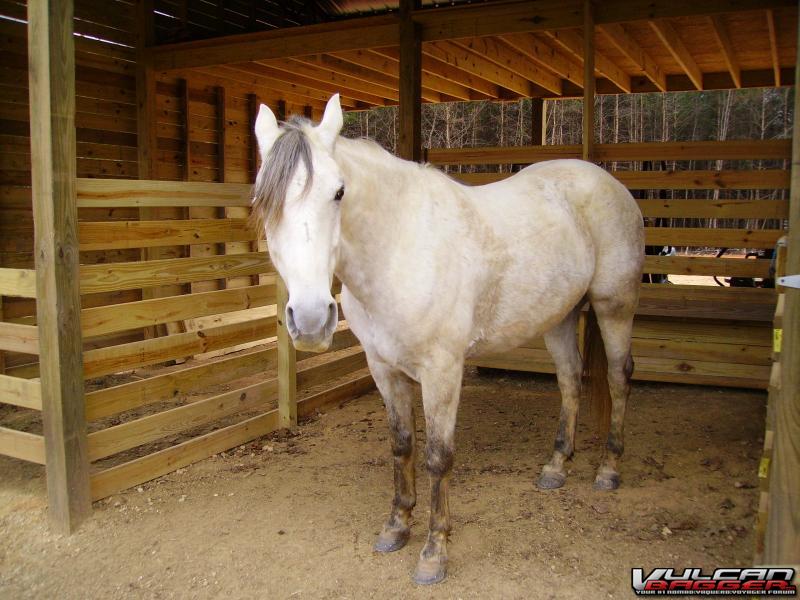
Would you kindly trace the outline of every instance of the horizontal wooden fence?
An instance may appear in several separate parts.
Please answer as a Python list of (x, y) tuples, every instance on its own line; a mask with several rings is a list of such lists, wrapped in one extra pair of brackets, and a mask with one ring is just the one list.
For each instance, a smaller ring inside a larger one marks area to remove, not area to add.
[[(645, 273), (760, 278), (770, 277), (771, 260), (690, 255), (693, 250), (726, 248), (745, 249), (773, 249), (784, 232), (783, 226), (788, 215), (789, 159), (791, 155), (791, 140), (747, 141), (596, 144), (595, 159), (636, 194), (647, 224), (646, 243), (653, 246), (675, 246), (688, 251), (675, 256), (646, 256)], [(768, 387), (771, 361), (771, 322), (775, 304), (775, 292), (771, 289), (685, 284), (643, 284), (634, 330), (633, 351), (636, 364), (634, 378), (642, 380), (764, 388)], [(581, 146), (548, 146), (429, 149), (425, 160), (447, 169), (452, 176), (471, 184), (486, 184), (507, 178), (523, 165), (561, 158), (581, 158)], [(473, 361), (477, 366), (548, 373), (556, 371), (541, 339), (536, 339), (514, 351)], [(762, 225), (758, 228), (695, 226), (698, 220), (712, 220), (722, 224), (756, 222)], [(640, 170), (632, 161), (665, 161), (666, 170)], [(690, 224), (673, 227), (655, 227), (656, 219)], [(712, 190), (703, 197), (686, 198), (685, 190)]]
[[(126, 251), (115, 260), (82, 264), (80, 271), (84, 377), (92, 497), (96, 500), (263, 435), (282, 426), (278, 408), (280, 382), (290, 377), (297, 392), (292, 409), (300, 418), (331, 402), (341, 402), (373, 387), (363, 351), (343, 320), (338, 327), (331, 350), (322, 355), (300, 354), (283, 369), (279, 369), (277, 299), (280, 283), (261, 240), (248, 228), (244, 217), (228, 218), (226, 208), (248, 208), (250, 186), (237, 184), (88, 179), (78, 179), (79, 241), (80, 253)], [(0, 295), (19, 301), (0, 324), (0, 350), (13, 359), (0, 380), (0, 403), (40, 412), (42, 400), (38, 376), (38, 334), (35, 319), (35, 271), (23, 269), (0, 269)], [(44, 464), (45, 453), (42, 433), (34, 426), (25, 430), (0, 427), (0, 454)], [(150, 215), (149, 208), (180, 208), (172, 219), (134, 219), (135, 214)], [(184, 248), (169, 258), (150, 259), (144, 248)], [(122, 211), (129, 218), (101, 221), (102, 215)], [(213, 208), (201, 218), (192, 218), (191, 208)], [(196, 257), (190, 249), (201, 244), (205, 251)], [(215, 281), (214, 289), (192, 284)], [(140, 258), (134, 261), (130, 250), (138, 250)]]

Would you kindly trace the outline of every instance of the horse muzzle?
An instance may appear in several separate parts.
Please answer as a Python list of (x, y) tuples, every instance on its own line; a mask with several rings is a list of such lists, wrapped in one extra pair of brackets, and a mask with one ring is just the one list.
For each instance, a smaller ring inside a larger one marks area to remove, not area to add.
[(330, 347), (333, 335), (338, 322), (338, 310), (336, 302), (330, 296), (329, 299), (320, 301), (289, 303), (286, 309), (286, 320), (287, 328), (296, 349), (300, 351), (321, 353), (325, 351)]

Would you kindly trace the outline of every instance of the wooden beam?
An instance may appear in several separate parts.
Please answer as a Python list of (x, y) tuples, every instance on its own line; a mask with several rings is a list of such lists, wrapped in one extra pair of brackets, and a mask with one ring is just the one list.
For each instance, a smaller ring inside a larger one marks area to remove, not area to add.
[[(381, 106), (390, 104), (397, 101), (397, 95), (379, 86), (375, 86), (290, 59), (277, 59), (262, 63), (232, 64), (232, 68), (276, 80), (298, 85), (310, 90), (317, 90), (317, 97), (328, 97), (334, 93), (339, 93), (348, 98), (367, 103), (372, 106)], [(390, 98), (383, 95), (388, 94)]]
[(85, 308), (81, 312), (82, 331), (85, 337), (92, 337), (140, 328), (146, 325), (156, 325), (167, 322), (215, 315), (270, 305), (276, 303), (275, 284), (266, 283), (253, 286), (228, 289), (188, 295), (167, 297)]
[(165, 45), (154, 48), (152, 52), (155, 69), (168, 70), (282, 58), (343, 50), (359, 49), (380, 46), (386, 46), (396, 43), (399, 29), (397, 18), (391, 15), (346, 20), (330, 23), (227, 36), (206, 40)]
[(514, 47), (506, 43), (501, 38), (484, 37), (480, 38), (465, 38), (454, 42), (461, 47), (489, 60), (497, 65), (506, 69), (558, 96), (562, 95), (562, 84), (561, 79), (550, 71), (542, 68), (536, 63), (530, 60), (524, 55), (516, 51)]
[(594, 161), (594, 120), (595, 112), (594, 108), (595, 98), (595, 36), (592, 0), (584, 0), (583, 13), (583, 28), (584, 46), (583, 50), (584, 62), (584, 87), (582, 121), (582, 160)]
[(609, 24), (598, 27), (604, 33), (614, 46), (640, 68), (644, 73), (656, 86), (661, 91), (667, 91), (666, 80), (666, 76), (658, 65), (647, 52), (644, 51), (641, 47), (628, 33), (624, 26), (620, 24)]
[[(377, 73), (391, 73), (399, 82), (399, 55), (395, 58), (380, 54), (371, 50), (355, 50), (336, 53), (336, 57), (351, 63), (365, 68)], [(462, 100), (472, 100), (469, 88), (457, 82), (432, 74), (424, 69), (423, 61), (422, 83), (423, 97), (427, 90), (433, 91)]]
[[(475, 100), (499, 98), (500, 92), (499, 86), (474, 75), (429, 54), (427, 45), (423, 45), (422, 67), (423, 73), (428, 73), (443, 79), (453, 81), (471, 90), (470, 99)], [(385, 56), (399, 62), (399, 49), (395, 47), (374, 48), (369, 51)]]
[(181, 207), (204, 206), (218, 207), (233, 206), (249, 206), (251, 188), (250, 184), (237, 184), (227, 183), (138, 180), (78, 178), (77, 183), (77, 208), (169, 207)]
[[(158, 70), (169, 70), (351, 50), (390, 46), (398, 40), (399, 20), (396, 14), (348, 19), (330, 23), (258, 32), (160, 46), (151, 50), (154, 67)], [(429, 8), (414, 17), (420, 25), (423, 42), (524, 32), (582, 27), (581, 0), (539, 0), (533, 6), (529, 0), (508, 0), (496, 2)], [(709, 0), (702, 2), (687, 0), (610, 0), (598, 4), (595, 21), (598, 25), (631, 21), (703, 15), (797, 5), (792, 0)]]
[(287, 428), (297, 426), (297, 377), (296, 352), (286, 324), (286, 310), (289, 299), (289, 294), (285, 284), (279, 276), (277, 282), (277, 366), (279, 426)]
[[(239, 322), (209, 326), (202, 329), (161, 337), (90, 350), (84, 352), (84, 377), (93, 378), (150, 365), (182, 357), (206, 353), (248, 342), (265, 340), (276, 335), (276, 321), (274, 316), (254, 318), (250, 315), (239, 315)], [(272, 307), (265, 307), (254, 312), (262, 314), (271, 312)]]
[(274, 269), (267, 255), (261, 252), (231, 256), (217, 255), (119, 263), (84, 265), (80, 266), (80, 283), (82, 293), (86, 294), (152, 287), (212, 280), (227, 276), (246, 276), (272, 272)]
[(0, 268), (0, 299), (3, 296), (11, 296), (27, 298), (35, 298), (36, 294), (36, 278), (35, 271), (31, 269), (22, 269)]
[(703, 84), (702, 73), (693, 57), (684, 44), (678, 33), (668, 21), (664, 20), (659, 21), (651, 20), (649, 24), (653, 30), (693, 83), (698, 90), (703, 90)]
[(46, 465), (46, 460), (45, 441), (43, 436), (4, 427), (0, 427), (0, 454), (39, 464)]
[(738, 88), (742, 88), (741, 73), (741, 69), (733, 47), (723, 15), (714, 15), (709, 18), (710, 25), (719, 45), (725, 63), (730, 73), (735, 86)]
[(770, 46), (770, 52), (774, 77), (774, 83), (775, 87), (781, 87), (781, 73), (777, 41), (776, 27), (775, 23), (774, 12), (771, 8), (766, 11), (766, 16)]
[[(784, 287), (784, 311), (781, 324), (783, 332), (780, 354), (781, 376), (775, 411), (775, 432), (773, 456), (770, 470), (769, 507), (764, 557), (765, 564), (778, 564), (795, 565), (800, 564), (800, 524), (797, 517), (797, 509), (800, 498), (800, 389), (800, 288)], [(800, 94), (795, 93), (792, 157), (792, 176), (786, 266), (786, 275), (800, 275), (800, 116)], [(800, 61), (795, 60), (795, 79), (800, 78)], [(800, 44), (800, 22), (798, 22), (796, 40)]]
[[(330, 95), (318, 89), (323, 86), (310, 88), (302, 84), (291, 83), (272, 75), (267, 76), (259, 72), (262, 66), (255, 63), (248, 63), (243, 65), (236, 65), (224, 66), (207, 69), (199, 68), (194, 71), (211, 84), (224, 85), (228, 91), (234, 93), (240, 89), (243, 95), (254, 91), (259, 94), (262, 102), (275, 108), (279, 99), (300, 106), (307, 103), (324, 110), (325, 103), (323, 99)], [(345, 96), (342, 101), (343, 107), (354, 107), (356, 103), (353, 99)], [(273, 70), (275, 75), (281, 75), (281, 71)]]
[[(397, 72), (386, 70), (376, 71), (372, 69), (335, 56), (322, 54), (306, 57), (301, 57), (296, 60), (334, 72), (344, 76), (362, 81), (368, 84), (380, 85), (394, 93), (399, 92), (399, 80)], [(422, 99), (429, 102), (442, 102), (442, 94), (422, 86)], [(363, 51), (351, 51), (355, 52), (365, 52)]]
[(343, 74), (340, 70), (332, 70), (329, 66), (320, 64), (312, 57), (297, 57), (289, 59), (275, 59), (267, 64), (291, 73), (295, 73), (318, 81), (327, 82), (339, 87), (343, 93), (351, 96), (355, 93), (366, 93), (381, 99), (374, 104), (378, 105), (385, 104), (387, 100), (396, 102), (399, 98), (398, 92), (390, 87), (347, 74)]
[(39, 336), (37, 327), (34, 325), (6, 322), (0, 322), (0, 350), (35, 355), (40, 354)]
[(397, 146), (397, 155), (404, 159), (419, 162), (422, 158), (422, 132), (421, 103), (422, 59), (421, 28), (413, 19), (414, 10), (419, 6), (418, 0), (400, 0), (399, 72), (400, 80), (400, 100), (398, 112), (399, 134)]
[(10, 376), (0, 374), (0, 402), (13, 405), (36, 410), (42, 410), (41, 383), (37, 380), (31, 380)]
[[(595, 51), (595, 71), (609, 80), (623, 92), (631, 93), (631, 77), (612, 61), (603, 54)], [(584, 43), (582, 34), (573, 30), (545, 31), (544, 33), (556, 46), (561, 48), (582, 64), (583, 62)], [(584, 75), (581, 72), (581, 83)]]
[(75, 77), (73, 23), (73, 2), (69, 0), (32, 0), (28, 5), (28, 40), (33, 213), (35, 222), (35, 249), (37, 280), (37, 319), (42, 359), (40, 363), (49, 515), (60, 532), (71, 533), (91, 512), (84, 395), (80, 306), (76, 194)]
[[(791, 140), (777, 139), (773, 140), (743, 140), (687, 142), (657, 142), (606, 144), (597, 144), (595, 148), (596, 159), (602, 161), (667, 160), (745, 160), (754, 159), (783, 160), (791, 157)], [(562, 158), (575, 158), (580, 156), (581, 149), (579, 145), (550, 145), (545, 147), (531, 146), (527, 147), (431, 148), (428, 152), (428, 160), (433, 164), (467, 165), (472, 164), (485, 164), (531, 163)]]
[(448, 64), (455, 65), (460, 69), (524, 97), (529, 97), (539, 95), (536, 86), (518, 74), (482, 56), (468, 51), (464, 48), (450, 41), (438, 41), (426, 44), (424, 51), (428, 55)]
[(559, 51), (551, 45), (545, 42), (541, 34), (522, 33), (508, 34), (500, 37), (504, 42), (537, 64), (555, 73), (562, 78), (582, 87), (584, 77), (580, 66), (568, 58), (567, 54)]

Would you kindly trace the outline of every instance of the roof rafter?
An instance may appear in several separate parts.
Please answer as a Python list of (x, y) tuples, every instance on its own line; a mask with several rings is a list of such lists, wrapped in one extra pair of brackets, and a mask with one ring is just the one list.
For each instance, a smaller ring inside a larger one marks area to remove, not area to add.
[[(202, 79), (210, 84), (228, 86), (232, 83), (244, 90), (256, 91), (264, 103), (268, 98), (274, 107), (279, 99), (298, 105), (308, 105), (318, 110), (323, 110), (327, 97), (325, 93), (302, 86), (275, 80), (270, 81), (268, 88), (263, 84), (264, 79), (228, 66), (200, 68), (185, 73), (188, 81), (192, 82), (191, 75), (197, 73)], [(345, 96), (341, 98), (343, 106), (354, 109), (358, 108), (358, 102), (351, 98)]]
[[(295, 58), (294, 60), (313, 66), (322, 68), (341, 75), (347, 77), (349, 81), (359, 80), (367, 84), (379, 85), (395, 92), (399, 92), (399, 75), (384, 71), (378, 72), (331, 55), (322, 54)], [(433, 102), (442, 102), (441, 93), (422, 87), (422, 100)]]
[[(425, 53), (425, 45), (423, 45), (422, 67), (423, 71), (454, 81), (472, 90), (471, 95), (471, 100), (491, 99), (499, 97), (501, 89), (497, 85)], [(395, 47), (370, 49), (371, 51), (399, 62), (399, 49)]]
[(583, 83), (583, 73), (579, 65), (552, 46), (546, 43), (539, 35), (531, 33), (515, 33), (499, 36), (503, 41), (531, 60), (552, 71), (562, 78), (582, 87)]
[(768, 30), (768, 35), (770, 43), (770, 50), (771, 54), (775, 85), (777, 87), (781, 87), (781, 75), (778, 51), (776, 29), (773, 9), (769, 9), (766, 11), (766, 15)]
[(440, 60), (518, 94), (527, 97), (539, 95), (534, 84), (515, 73), (485, 58), (451, 42), (443, 41), (439, 42), (431, 42), (423, 45), (423, 52)]
[(741, 69), (732, 44), (726, 24), (722, 15), (714, 15), (708, 18), (721, 50), (723, 58), (731, 75), (734, 85), (738, 88), (742, 88), (741, 77)]
[(549, 71), (543, 69), (535, 63), (528, 60), (513, 47), (498, 38), (482, 37), (457, 40), (453, 41), (455, 44), (488, 60), (557, 95), (561, 95), (563, 88), (561, 80), (558, 76)]
[[(391, 57), (369, 50), (354, 50), (340, 52), (333, 55), (343, 60), (379, 73), (399, 73), (398, 61)], [(423, 69), (422, 76), (423, 91), (427, 89), (461, 100), (471, 100), (472, 98), (469, 88), (457, 82), (429, 73)]]
[(666, 77), (659, 65), (653, 60), (629, 34), (622, 24), (608, 24), (598, 27), (615, 46), (621, 52), (639, 67), (645, 74), (656, 86), (661, 91), (666, 91)]
[[(631, 77), (625, 72), (615, 63), (603, 54), (595, 51), (595, 72), (600, 74), (609, 80), (622, 91), (626, 93), (631, 93)], [(562, 48), (579, 61), (582, 66), (583, 62), (583, 34), (574, 30), (559, 30), (561, 31), (544, 32), (556, 45)]]
[(342, 89), (351, 90), (351, 95), (356, 93), (365, 94), (395, 102), (399, 100), (398, 92), (382, 85), (366, 82), (356, 78), (332, 71), (325, 67), (314, 64), (312, 60), (307, 57), (300, 57), (289, 59), (275, 59), (270, 61), (258, 62), (294, 75), (300, 75), (319, 82), (326, 82)]
[(303, 86), (308, 89), (317, 90), (329, 96), (337, 92), (359, 101), (376, 106), (394, 104), (385, 98), (371, 94), (345, 88), (335, 83), (319, 80), (304, 74), (300, 75), (297, 67), (279, 69), (270, 64), (254, 63), (243, 63), (230, 66), (231, 68), (265, 78), (270, 84), (273, 79), (296, 85)]
[(702, 90), (703, 86), (702, 73), (696, 62), (675, 29), (668, 21), (662, 20), (660, 21), (650, 20), (649, 25), (669, 51), (698, 90)]

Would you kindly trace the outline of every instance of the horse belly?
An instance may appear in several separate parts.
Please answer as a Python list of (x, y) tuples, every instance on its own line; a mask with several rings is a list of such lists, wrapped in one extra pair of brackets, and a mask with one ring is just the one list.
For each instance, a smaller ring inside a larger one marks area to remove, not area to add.
[[(476, 312), (476, 326), (466, 356), (471, 357), (507, 351), (547, 332), (563, 320), (585, 295), (592, 279), (595, 260), (594, 249), (588, 234), (574, 226), (564, 230), (531, 237), (537, 241), (527, 245), (520, 243), (511, 263), (489, 289), (489, 293)], [(559, 250), (554, 252), (543, 252), (548, 248)]]

